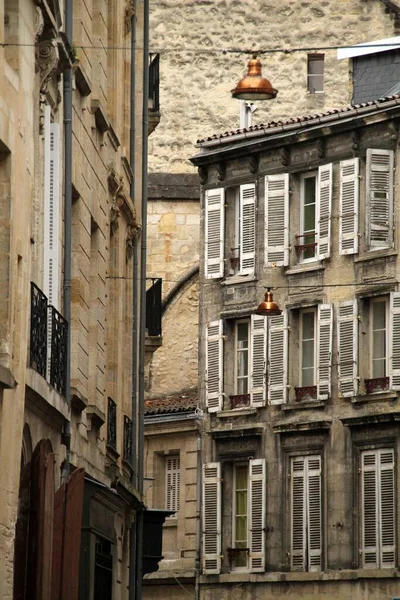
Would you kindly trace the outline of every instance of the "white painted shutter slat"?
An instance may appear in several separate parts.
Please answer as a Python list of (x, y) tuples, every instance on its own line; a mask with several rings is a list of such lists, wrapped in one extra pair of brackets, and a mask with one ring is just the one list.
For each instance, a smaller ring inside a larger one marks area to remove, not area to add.
[(255, 266), (255, 184), (240, 185), (240, 258), (240, 274), (245, 275), (250, 275), (254, 274)]
[(378, 561), (377, 550), (378, 534), (377, 530), (379, 517), (378, 516), (377, 485), (377, 451), (362, 452), (361, 474), (362, 474), (361, 492), (362, 524), (362, 544), (361, 551), (363, 568), (377, 568)]
[(308, 571), (321, 571), (322, 543), (322, 530), (321, 507), (321, 456), (308, 456), (306, 460), (307, 466), (307, 476), (306, 480), (307, 488), (307, 501), (308, 505), (307, 509), (308, 515), (307, 521), (309, 558)]
[(268, 402), (271, 404), (279, 404), (286, 403), (287, 399), (287, 373), (288, 351), (288, 333), (287, 320), (288, 318), (287, 311), (283, 311), (282, 315), (270, 317), (269, 326), (268, 351)]
[(251, 338), (252, 350), (251, 354), (252, 358), (251, 371), (250, 401), (252, 406), (257, 407), (264, 406), (266, 401), (266, 374), (267, 352), (267, 317), (259, 315), (252, 315), (251, 320)]
[(333, 317), (333, 306), (330, 304), (323, 304), (318, 306), (318, 322), (317, 353), (317, 397), (321, 400), (325, 400), (329, 398), (331, 393), (331, 379), (332, 357), (332, 339)]
[(339, 236), (339, 255), (345, 255), (354, 254), (358, 252), (358, 218), (359, 196), (359, 158), (352, 159), (340, 162), (340, 203), (339, 226), (340, 233)]
[(357, 395), (358, 391), (358, 331), (357, 300), (353, 300), (340, 303), (338, 307), (338, 366), (339, 388), (343, 397), (352, 397)]
[(317, 213), (317, 233), (316, 238), (318, 246), (318, 257), (320, 260), (328, 258), (330, 256), (331, 236), (331, 215), (332, 193), (332, 164), (319, 166), (318, 175), (318, 190)]
[(395, 548), (395, 500), (394, 477), (394, 453), (392, 449), (380, 449), (379, 454), (380, 478), (380, 537), (380, 557), (381, 567), (390, 568), (394, 568), (396, 555)]
[(218, 320), (209, 323), (206, 328), (206, 404), (209, 412), (217, 412), (222, 410), (223, 392), (223, 320)]
[(393, 180), (394, 152), (391, 150), (375, 149), (367, 149), (367, 176), (366, 180), (367, 192), (367, 244), (370, 249), (384, 248), (392, 245), (393, 237)]
[(250, 486), (250, 516), (249, 523), (250, 527), (249, 534), (250, 562), (250, 572), (263, 572), (265, 569), (265, 529), (266, 507), (266, 468), (265, 459), (254, 459), (249, 461), (249, 468), (250, 476), (249, 480)]
[(180, 489), (180, 458), (176, 456), (174, 457), (168, 457), (166, 461), (166, 506), (167, 510), (175, 511), (176, 513), (179, 509)]
[(306, 516), (305, 493), (305, 482), (304, 461), (304, 457), (294, 457), (291, 462), (291, 550), (290, 554), (291, 564), (291, 570), (296, 571), (305, 571), (306, 544)]
[(289, 263), (289, 174), (281, 174), (279, 175), (270, 175), (265, 177), (265, 266), (287, 266)]
[(390, 318), (389, 341), (390, 351), (389, 362), (390, 390), (400, 390), (400, 292), (392, 292), (390, 295)]
[(224, 273), (224, 188), (215, 188), (217, 189), (207, 190), (205, 194), (205, 277), (210, 279), (223, 277)]
[(203, 515), (203, 572), (206, 574), (219, 574), (221, 569), (221, 468), (220, 463), (208, 463), (203, 466), (203, 503), (202, 507)]

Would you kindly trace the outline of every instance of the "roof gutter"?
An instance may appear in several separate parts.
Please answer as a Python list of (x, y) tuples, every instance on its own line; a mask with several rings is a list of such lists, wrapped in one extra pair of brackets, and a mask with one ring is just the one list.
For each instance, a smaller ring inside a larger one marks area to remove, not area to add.
[(200, 418), (200, 415), (197, 409), (193, 411), (188, 411), (177, 413), (171, 413), (147, 415), (144, 418), (144, 424), (148, 425), (160, 423), (193, 420)]

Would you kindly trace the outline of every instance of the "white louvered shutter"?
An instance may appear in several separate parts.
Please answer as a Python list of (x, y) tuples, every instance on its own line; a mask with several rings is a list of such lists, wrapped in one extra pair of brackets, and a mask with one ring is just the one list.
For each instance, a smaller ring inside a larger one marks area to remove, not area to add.
[(306, 461), (307, 467), (307, 475), (306, 479), (307, 489), (307, 507), (308, 553), (309, 560), (308, 571), (321, 571), (322, 545), (321, 493), (321, 457), (317, 455), (307, 457)]
[(394, 154), (392, 150), (372, 149), (367, 149), (367, 175), (366, 179), (367, 199), (367, 244), (370, 249), (375, 249), (388, 247), (392, 245), (393, 235), (393, 178)]
[(265, 529), (266, 507), (266, 468), (265, 459), (254, 459), (249, 461), (249, 469), (250, 475), (249, 479), (250, 487), (250, 504), (249, 527), (250, 568), (250, 572), (263, 572), (265, 569)]
[(266, 401), (266, 374), (267, 352), (267, 317), (259, 315), (252, 315), (251, 320), (251, 348), (252, 346), (251, 357), (252, 361), (251, 368), (251, 376), (250, 397), (251, 405), (255, 407), (264, 406)]
[(287, 311), (283, 311), (282, 315), (270, 317), (269, 328), (268, 351), (268, 400), (269, 404), (279, 404), (286, 403), (287, 399), (287, 373), (288, 351), (288, 333), (287, 320), (288, 318)]
[(317, 233), (316, 238), (317, 242), (318, 256), (320, 260), (328, 258), (330, 255), (331, 241), (331, 215), (332, 193), (332, 164), (329, 164), (319, 167), (318, 174), (318, 189), (317, 212)]
[(332, 357), (332, 338), (333, 316), (333, 308), (331, 304), (323, 304), (318, 306), (317, 327), (318, 325), (317, 348), (317, 397), (321, 400), (325, 400), (329, 398), (331, 393), (331, 379)]
[(390, 348), (389, 365), (390, 387), (391, 390), (400, 390), (400, 292), (392, 292), (390, 295), (390, 327), (389, 332)]
[(250, 275), (254, 274), (255, 266), (255, 184), (240, 185), (240, 274), (245, 275)]
[(291, 549), (290, 553), (291, 565), (291, 570), (296, 571), (305, 571), (306, 547), (306, 509), (305, 486), (304, 457), (293, 457), (291, 463)]
[(206, 574), (219, 574), (221, 569), (221, 468), (220, 463), (208, 463), (203, 466), (203, 503), (202, 508), (203, 516), (203, 572)]
[(166, 509), (171, 511), (178, 512), (179, 508), (180, 494), (180, 456), (172, 456), (166, 458)]
[(224, 273), (224, 188), (215, 188), (217, 189), (207, 190), (205, 194), (205, 277), (210, 279), (223, 277)]
[(339, 226), (339, 251), (340, 255), (348, 255), (358, 253), (358, 220), (359, 198), (359, 158), (352, 159), (340, 162), (340, 203)]
[(208, 323), (206, 330), (206, 405), (209, 412), (216, 412), (222, 409), (223, 395), (223, 340), (222, 336), (223, 330), (223, 320), (218, 320)]
[(280, 174), (278, 175), (270, 175), (265, 177), (265, 266), (287, 266), (289, 263), (289, 174)]
[(363, 452), (361, 458), (361, 476), (362, 528), (361, 539), (362, 545), (361, 549), (362, 563), (362, 568), (395, 568), (395, 497), (394, 474), (394, 453), (392, 449), (378, 449)]
[(357, 395), (358, 391), (358, 321), (357, 300), (353, 300), (339, 303), (338, 308), (338, 366), (339, 388), (343, 397), (352, 397)]

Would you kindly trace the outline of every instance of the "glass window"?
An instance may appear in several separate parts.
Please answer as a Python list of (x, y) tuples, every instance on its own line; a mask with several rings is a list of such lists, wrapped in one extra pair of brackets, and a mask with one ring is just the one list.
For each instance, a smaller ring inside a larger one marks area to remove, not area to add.
[(324, 54), (309, 54), (307, 64), (307, 84), (309, 93), (323, 93), (324, 89)]
[(371, 320), (371, 347), (372, 369), (372, 378), (382, 378), (387, 376), (387, 307), (387, 303), (386, 299), (377, 299), (372, 301)]
[(239, 321), (236, 325), (236, 394), (249, 394), (249, 321)]
[(234, 565), (237, 568), (247, 568), (247, 555), (248, 541), (247, 537), (248, 527), (248, 464), (235, 466), (234, 506), (234, 535), (233, 544), (235, 549), (242, 549), (245, 551), (239, 553), (235, 556)]
[(314, 259), (316, 254), (316, 238), (315, 234), (316, 218), (316, 195), (317, 175), (315, 174), (305, 175), (302, 180), (302, 188), (301, 192), (302, 199), (301, 222), (301, 233), (299, 242), (302, 250), (301, 255), (303, 261)]
[(315, 386), (315, 329), (316, 311), (314, 310), (300, 312), (301, 352), (301, 387)]

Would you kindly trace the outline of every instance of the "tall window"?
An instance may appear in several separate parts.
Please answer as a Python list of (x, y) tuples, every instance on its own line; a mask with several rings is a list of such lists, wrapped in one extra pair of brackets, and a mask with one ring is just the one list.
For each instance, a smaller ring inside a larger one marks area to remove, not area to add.
[(393, 449), (387, 448), (383, 449), (368, 450), (361, 453), (361, 542), (362, 568), (395, 568), (395, 514), (394, 453)]
[(176, 513), (179, 511), (180, 495), (180, 458), (179, 454), (174, 456), (168, 456), (166, 459), (165, 478), (166, 476), (165, 485), (166, 497), (165, 501), (166, 509), (173, 511)]
[(233, 547), (238, 550), (234, 558), (233, 566), (237, 568), (246, 568), (248, 564), (247, 547), (248, 549), (248, 477), (249, 473), (248, 464), (243, 464), (234, 466), (234, 472), (233, 525)]
[(307, 88), (309, 93), (323, 93), (324, 89), (324, 54), (308, 54), (307, 61)]
[(379, 298), (371, 300), (371, 374), (373, 379), (378, 378), (385, 378), (388, 374), (387, 362), (388, 356), (388, 340), (387, 323), (388, 303), (385, 298)]
[(235, 393), (239, 395), (249, 393), (249, 341), (250, 335), (249, 330), (250, 322), (246, 320), (236, 322), (235, 333), (236, 365), (236, 370)]
[(316, 203), (317, 173), (310, 173), (302, 176), (301, 185), (301, 216), (300, 220), (301, 228), (300, 240), (301, 256), (301, 260), (304, 262), (315, 259), (316, 253)]
[(314, 309), (305, 310), (300, 312), (300, 338), (301, 350), (300, 354), (301, 382), (302, 387), (314, 386), (316, 379), (316, 370), (315, 366), (316, 362), (316, 354), (315, 350), (316, 344), (316, 310)]

